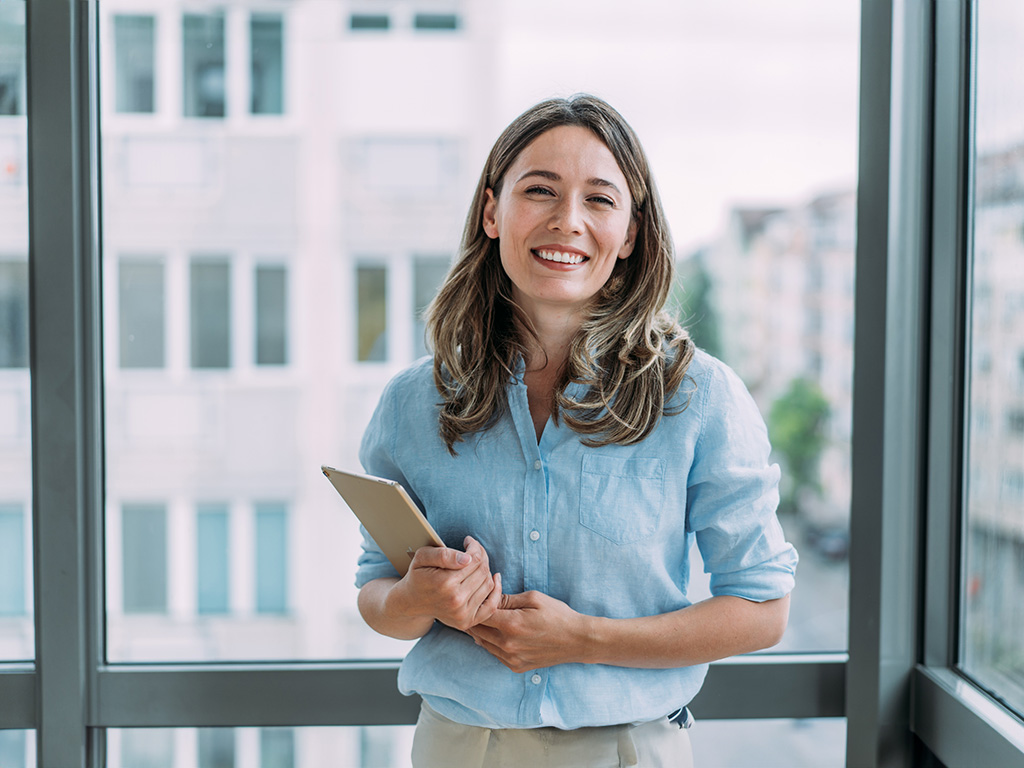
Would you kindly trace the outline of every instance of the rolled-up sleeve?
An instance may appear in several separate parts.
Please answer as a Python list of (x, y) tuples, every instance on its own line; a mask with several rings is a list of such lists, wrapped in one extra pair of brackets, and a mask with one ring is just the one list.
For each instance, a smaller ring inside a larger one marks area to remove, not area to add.
[(764, 421), (746, 387), (731, 370), (723, 366), (710, 369), (698, 382), (697, 398), (701, 401), (702, 423), (688, 482), (687, 499), (687, 526), (695, 535), (713, 595), (731, 595), (759, 602), (784, 597), (793, 589), (798, 558), (795, 548), (786, 541), (776, 514), (779, 498), (780, 468), (770, 462), (770, 445)]

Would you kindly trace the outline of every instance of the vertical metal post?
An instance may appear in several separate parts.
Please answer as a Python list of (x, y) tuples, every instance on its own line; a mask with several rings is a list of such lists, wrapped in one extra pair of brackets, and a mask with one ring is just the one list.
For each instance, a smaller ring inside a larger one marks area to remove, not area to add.
[(31, 350), (34, 566), (37, 684), (37, 757), (40, 768), (86, 766), (91, 762), (87, 728), (98, 650), (96, 617), (89, 612), (96, 606), (96, 564), (88, 554), (96, 539), (89, 525), (98, 515), (100, 450), (98, 287), (95, 156), (95, 89), (90, 71), (94, 57), (93, 2), (27, 0), (27, 30)]
[(847, 689), (848, 738), (847, 766), (878, 768), (913, 764), (914, 743), (910, 730), (910, 679), (918, 656), (920, 523), (922, 504), (927, 302), (924, 288), (927, 281), (929, 234), (931, 114), (931, 8), (926, 2), (867, 0), (862, 4), (861, 94), (854, 386), (853, 483), (851, 533), (850, 658)]

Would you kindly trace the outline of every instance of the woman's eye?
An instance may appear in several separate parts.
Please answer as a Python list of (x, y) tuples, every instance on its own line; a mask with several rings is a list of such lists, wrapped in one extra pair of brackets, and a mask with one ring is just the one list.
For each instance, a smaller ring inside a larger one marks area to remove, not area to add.
[(525, 190), (527, 194), (552, 195), (553, 193), (548, 189), (544, 187), (536, 186), (532, 186)]
[(614, 201), (608, 197), (602, 196), (595, 196), (590, 198), (592, 202), (608, 206), (614, 206)]

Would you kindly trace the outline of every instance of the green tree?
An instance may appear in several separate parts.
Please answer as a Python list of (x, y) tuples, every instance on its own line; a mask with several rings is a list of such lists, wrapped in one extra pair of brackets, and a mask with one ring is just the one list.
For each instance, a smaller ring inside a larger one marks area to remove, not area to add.
[(799, 513), (799, 501), (808, 491), (820, 496), (821, 490), (818, 474), (820, 458), (826, 442), (826, 426), (830, 413), (830, 404), (816, 383), (803, 378), (797, 378), (792, 381), (786, 391), (772, 404), (769, 415), (769, 431), (773, 447), (783, 467), (783, 477), (781, 487), (780, 511)]
[(721, 357), (722, 353), (718, 327), (718, 320), (711, 304), (712, 282), (703, 262), (704, 258), (704, 251), (700, 250), (685, 259), (677, 262), (676, 276), (669, 299), (669, 306), (673, 308), (681, 324), (687, 328), (695, 344), (715, 357)]

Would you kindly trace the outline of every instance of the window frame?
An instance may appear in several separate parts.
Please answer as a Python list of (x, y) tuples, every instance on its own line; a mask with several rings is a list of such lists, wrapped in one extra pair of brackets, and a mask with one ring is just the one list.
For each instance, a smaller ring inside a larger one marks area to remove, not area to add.
[[(694, 706), (706, 719), (848, 717), (847, 762), (852, 765), (908, 764), (924, 749), (953, 765), (983, 742), (1004, 764), (1024, 764), (1024, 725), (967, 685), (952, 669), (957, 576), (948, 556), (958, 550), (958, 487), (950, 468), (959, 466), (961, 380), (964, 235), (957, 216), (965, 202), (963, 139), (969, 90), (964, 67), (970, 0), (917, 4), (901, 0), (864, 0), (861, 14), (861, 99), (858, 216), (851, 576), (849, 654), (765, 654), (715, 663)], [(39, 765), (103, 766), (104, 729), (137, 726), (174, 727), (412, 724), (418, 703), (396, 691), (397, 662), (112, 665), (104, 659), (103, 400), (99, 231), (97, 2), (61, 3), (27, 0), (31, 355), (36, 663), (0, 666), (0, 728), (35, 728)], [(946, 135), (945, 112), (956, 115), (954, 136)], [(957, 308), (956, 318), (941, 317), (942, 301)], [(932, 244), (957, 250), (952, 260)], [(955, 161), (938, 155), (953, 144)]]

